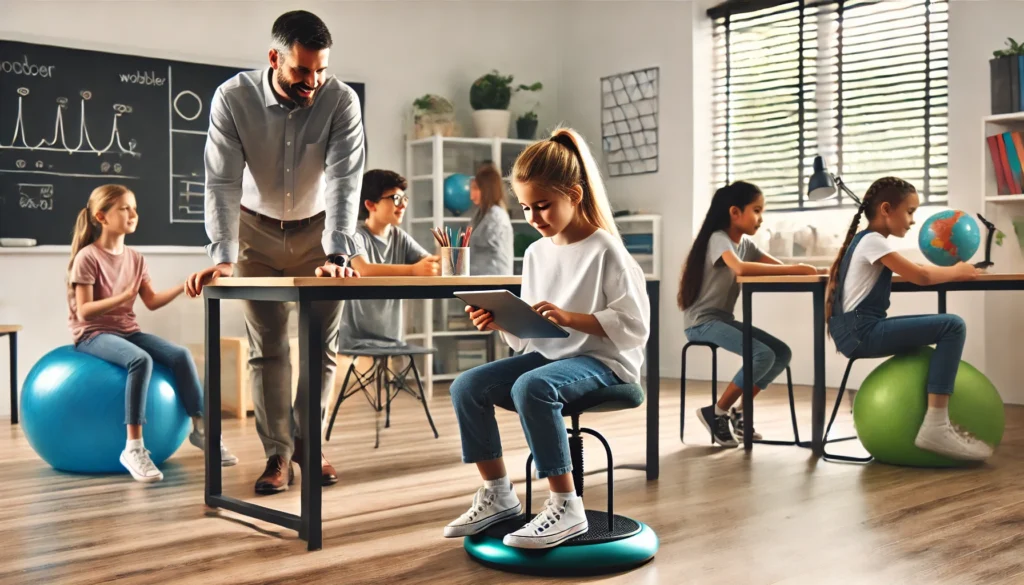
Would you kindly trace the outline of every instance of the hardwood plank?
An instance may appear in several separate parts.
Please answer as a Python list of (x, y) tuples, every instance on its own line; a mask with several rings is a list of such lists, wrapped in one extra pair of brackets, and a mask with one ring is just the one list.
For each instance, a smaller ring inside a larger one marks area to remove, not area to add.
[[(56, 472), (34, 454), (20, 427), (0, 427), (0, 472), (7, 482), (0, 512), (0, 583), (239, 583), (452, 584), (560, 582), (761, 584), (876, 583), (1013, 583), (1024, 575), (1020, 552), (1024, 530), (1024, 407), (1008, 406), (1006, 435), (994, 458), (976, 470), (922, 470), (874, 464), (863, 466), (819, 462), (806, 449), (757, 445), (752, 453), (709, 446), (707, 433), (691, 412), (710, 399), (709, 384), (690, 381), (685, 446), (678, 441), (678, 382), (663, 379), (660, 480), (647, 483), (642, 470), (645, 454), (644, 408), (583, 416), (584, 425), (602, 431), (614, 448), (616, 511), (649, 523), (658, 533), (662, 547), (653, 562), (630, 573), (593, 579), (545, 580), (495, 572), (470, 561), (460, 541), (442, 538), (441, 527), (466, 509), (479, 480), (473, 467), (462, 464), (458, 430), (447, 393), (441, 387), (430, 405), (441, 437), (434, 440), (419, 404), (403, 394), (394, 403), (391, 428), (382, 431), (380, 449), (373, 450), (374, 412), (358, 399), (342, 405), (331, 441), (323, 443), (326, 455), (339, 470), (341, 482), (324, 490), (324, 549), (310, 554), (294, 532), (227, 512), (204, 507), (202, 453), (187, 443), (162, 467), (166, 480), (149, 486), (134, 482), (126, 475), (86, 476)], [(295, 513), (299, 509), (299, 489), (268, 497), (255, 497), (251, 487), (266, 462), (251, 419), (224, 421), (225, 441), (240, 458), (239, 465), (223, 469), (225, 494)], [(527, 446), (517, 417), (501, 410), (497, 415), (511, 477), (522, 498)], [(767, 439), (791, 436), (785, 392), (767, 392), (758, 398), (757, 428)], [(604, 450), (587, 440), (585, 498), (588, 508), (603, 509), (606, 495)], [(802, 434), (809, 431), (809, 388), (796, 388)], [(545, 482), (535, 482), (535, 507), (547, 496)]]

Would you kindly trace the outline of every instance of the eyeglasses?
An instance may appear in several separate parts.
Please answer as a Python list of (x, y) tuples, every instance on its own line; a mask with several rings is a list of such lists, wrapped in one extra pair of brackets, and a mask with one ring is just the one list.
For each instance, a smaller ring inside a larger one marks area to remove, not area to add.
[(399, 207), (407, 205), (410, 199), (409, 196), (402, 193), (396, 193), (390, 196), (382, 198), (382, 200), (387, 199), (391, 199), (396, 207)]

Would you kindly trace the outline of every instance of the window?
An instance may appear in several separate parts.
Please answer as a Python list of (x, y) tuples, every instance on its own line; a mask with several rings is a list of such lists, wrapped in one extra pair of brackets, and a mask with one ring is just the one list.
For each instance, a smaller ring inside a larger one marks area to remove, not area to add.
[[(894, 175), (914, 183), (925, 204), (942, 204), (947, 200), (948, 126), (948, 9), (947, 0), (823, 0), (818, 2), (773, 0), (731, 0), (707, 12), (714, 21), (713, 177), (716, 187), (737, 180), (747, 180), (760, 186), (771, 210), (835, 207), (838, 200), (806, 201), (806, 186), (816, 155), (859, 196), (880, 176)], [(839, 201), (845, 206), (853, 203), (844, 195)]]

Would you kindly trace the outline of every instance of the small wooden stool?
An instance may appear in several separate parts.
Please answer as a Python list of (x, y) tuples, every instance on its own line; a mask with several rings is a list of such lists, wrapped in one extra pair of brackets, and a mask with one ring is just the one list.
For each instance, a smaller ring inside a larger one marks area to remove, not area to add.
[(12, 425), (19, 423), (17, 369), (17, 334), (23, 327), (19, 325), (0, 325), (0, 337), (6, 336), (9, 338), (10, 380), (11, 422)]

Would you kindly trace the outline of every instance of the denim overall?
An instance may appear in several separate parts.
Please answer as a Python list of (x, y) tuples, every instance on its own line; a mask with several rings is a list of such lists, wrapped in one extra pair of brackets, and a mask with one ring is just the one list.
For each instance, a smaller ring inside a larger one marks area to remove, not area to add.
[(843, 290), (850, 263), (856, 248), (865, 235), (869, 234), (871, 230), (864, 230), (855, 235), (840, 265), (832, 312), (829, 322), (829, 330), (838, 350), (849, 358), (858, 347), (866, 334), (878, 321), (885, 319), (890, 303), (892, 272), (889, 268), (884, 268), (877, 281), (868, 294), (855, 309), (848, 313), (843, 313)]
[(829, 320), (830, 333), (839, 351), (848, 358), (853, 359), (886, 357), (915, 351), (935, 343), (935, 350), (930, 359), (926, 391), (933, 394), (951, 394), (966, 338), (966, 326), (960, 316), (948, 314), (886, 317), (891, 290), (892, 270), (885, 268), (868, 294), (854, 310), (843, 313), (843, 288), (854, 251), (869, 230), (863, 230), (854, 237), (840, 265), (832, 315)]

